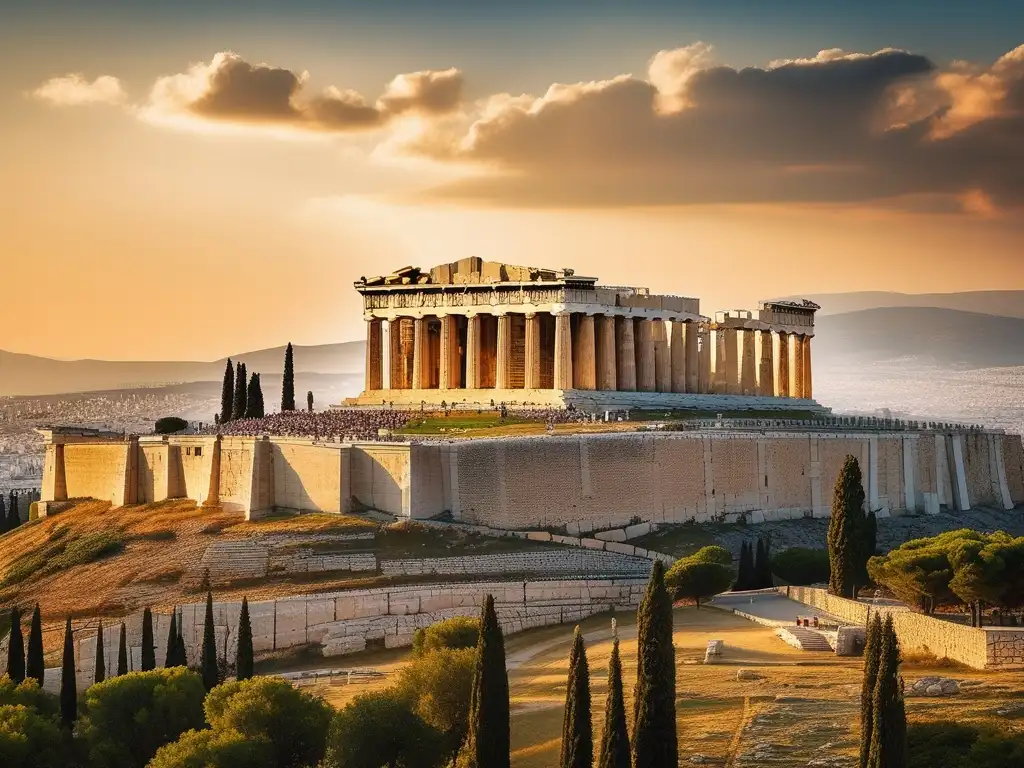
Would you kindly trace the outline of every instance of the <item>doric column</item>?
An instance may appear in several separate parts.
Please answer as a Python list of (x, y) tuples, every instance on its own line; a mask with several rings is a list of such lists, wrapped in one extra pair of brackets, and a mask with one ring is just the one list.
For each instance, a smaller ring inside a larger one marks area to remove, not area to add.
[(393, 353), (392, 350), (392, 321), (382, 321), (381, 326), (381, 350), (382, 366), (381, 389), (388, 390), (392, 388)]
[(727, 368), (728, 352), (725, 329), (716, 325), (713, 329), (715, 344), (715, 356), (713, 386), (713, 392), (717, 394), (726, 394), (728, 390)]
[(634, 329), (634, 323), (632, 317), (627, 316), (616, 319), (616, 366), (617, 390), (622, 391), (636, 391), (637, 387), (636, 359)]
[(573, 341), (573, 376), (574, 388), (584, 390), (595, 390), (597, 385), (596, 356), (595, 319), (593, 315), (582, 314), (578, 316), (577, 332), (576, 337)]
[(496, 389), (510, 389), (510, 381), (512, 341), (511, 315), (506, 314), (500, 314), (497, 319), (496, 373), (496, 380), (495, 385)]
[(554, 390), (568, 390), (573, 388), (573, 372), (571, 326), (571, 316), (567, 313), (562, 313), (555, 316), (555, 349), (554, 372)]
[(803, 362), (804, 384), (803, 397), (807, 399), (813, 399), (812, 373), (811, 362), (811, 344), (812, 336), (804, 336), (802, 348), (803, 350)]
[(427, 368), (427, 362), (429, 358), (429, 352), (427, 334), (427, 322), (423, 317), (413, 319), (414, 324), (412, 382), (411, 383), (412, 389), (423, 389), (428, 388), (429, 384)]
[(802, 398), (804, 394), (803, 348), (804, 337), (797, 334), (792, 334), (793, 358), (793, 382), (791, 392), (791, 396), (797, 398)]
[(778, 333), (779, 341), (778, 382), (778, 397), (790, 397), (789, 334), (781, 331)]
[(736, 328), (730, 327), (725, 329), (726, 359), (726, 393), (734, 395), (741, 394), (740, 373), (740, 365), (738, 339), (740, 331)]
[(672, 392), (672, 372), (670, 351), (668, 341), (668, 331), (664, 319), (654, 319), (652, 325), (654, 344), (655, 374), (656, 388), (657, 392), (668, 393)]
[(757, 364), (755, 352), (755, 331), (750, 329), (742, 329), (741, 391), (743, 395), (752, 396), (757, 394), (756, 368)]
[(536, 313), (526, 314), (525, 336), (524, 385), (526, 389), (541, 389), (541, 333), (540, 318)]
[(597, 386), (599, 390), (613, 391), (617, 390), (616, 359), (616, 320), (615, 315), (601, 315), (597, 323), (596, 333), (597, 381)]
[(683, 327), (685, 354), (685, 393), (699, 393), (699, 372), (700, 367), (699, 356), (699, 328), (698, 323), (690, 321), (681, 324)]
[(453, 314), (440, 317), (441, 327), (441, 340), (439, 389), (458, 389), (462, 387), (461, 376), (461, 363), (460, 359), (457, 318)]
[(365, 387), (366, 391), (382, 389), (382, 358), (381, 323), (379, 319), (373, 318), (367, 322), (366, 371), (366, 383)]
[(645, 318), (639, 321), (639, 338), (637, 344), (637, 390), (645, 392), (653, 392), (657, 390), (657, 385), (655, 361), (655, 354), (654, 321)]
[(390, 322), (390, 358), (391, 362), (390, 369), (391, 389), (404, 389), (408, 386), (404, 380), (404, 370), (402, 348), (403, 324), (404, 318), (398, 317)]
[(686, 393), (686, 352), (684, 330), (684, 322), (673, 319), (669, 321), (670, 325), (669, 340), (669, 352), (671, 364), (671, 393)]
[(713, 373), (711, 363), (711, 331), (709, 325), (699, 322), (695, 327), (696, 331), (695, 336), (699, 336), (698, 369), (698, 384), (697, 391), (703, 395), (713, 391), (712, 381)]
[(774, 354), (772, 331), (763, 329), (760, 333), (760, 360), (758, 380), (758, 394), (764, 397), (775, 397), (774, 371)]
[(479, 315), (473, 315), (467, 318), (466, 368), (466, 389), (480, 389), (480, 337), (481, 319)]

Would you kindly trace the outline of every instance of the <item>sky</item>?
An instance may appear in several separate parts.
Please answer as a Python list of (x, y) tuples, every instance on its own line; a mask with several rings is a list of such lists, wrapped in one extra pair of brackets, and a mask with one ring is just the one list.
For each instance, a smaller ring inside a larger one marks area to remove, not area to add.
[(864, 290), (919, 292), (1024, 288), (1024, 3), (1016, 2), (569, 2), (309, 2), (56, 2), (0, 3), (0, 286), (0, 349), (67, 359), (206, 359), (285, 343), (316, 344), (358, 339), (365, 333), (353, 281), (411, 264), (426, 267), (470, 256), (594, 275), (604, 283), (699, 297), (704, 315), (784, 295)]

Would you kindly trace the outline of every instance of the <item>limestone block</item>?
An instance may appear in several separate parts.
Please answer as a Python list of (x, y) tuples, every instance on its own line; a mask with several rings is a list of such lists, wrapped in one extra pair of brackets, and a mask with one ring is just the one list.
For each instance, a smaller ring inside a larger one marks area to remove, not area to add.
[(632, 545), (616, 542), (606, 542), (605, 547), (606, 551), (629, 555), (635, 555), (637, 549)]
[(622, 542), (628, 538), (624, 529), (614, 529), (610, 530), (596, 532), (593, 537), (603, 541)]
[(598, 550), (603, 550), (605, 547), (605, 542), (597, 539), (588, 538), (581, 539), (581, 543), (584, 548)]
[(757, 524), (765, 522), (765, 513), (760, 510), (752, 510), (750, 514), (750, 523)]
[(408, 647), (412, 645), (413, 638), (413, 634), (397, 634), (393, 635), (385, 635), (385, 648), (393, 648)]
[(552, 534), (551, 541), (553, 542), (576, 547), (581, 546), (579, 537), (556, 535)]
[(576, 521), (571, 521), (566, 524), (566, 530), (569, 535), (578, 537), (581, 534), (580, 523)]
[(278, 649), (286, 648), (306, 642), (306, 601), (303, 597), (295, 599), (285, 599), (277, 601), (275, 643)]
[(527, 539), (537, 541), (551, 541), (553, 536), (549, 532), (539, 531), (531, 531), (527, 533)]
[(653, 527), (651, 523), (647, 522), (648, 523), (641, 523), (628, 526), (624, 529), (626, 539), (633, 539), (650, 533)]
[(306, 599), (307, 614), (307, 624), (311, 627), (329, 623), (335, 621), (335, 600), (328, 598), (321, 598), (314, 595)]

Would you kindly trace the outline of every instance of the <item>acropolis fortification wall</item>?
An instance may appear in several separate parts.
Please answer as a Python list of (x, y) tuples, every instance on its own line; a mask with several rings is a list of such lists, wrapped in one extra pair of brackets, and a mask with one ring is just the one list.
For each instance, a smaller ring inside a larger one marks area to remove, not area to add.
[(637, 520), (661, 523), (746, 520), (752, 522), (828, 515), (834, 483), (847, 454), (859, 458), (869, 507), (881, 514), (928, 513), (986, 505), (1009, 509), (1024, 501), (1024, 452), (1020, 436), (974, 430), (833, 431), (796, 429), (662, 431), (408, 443), (346, 443), (270, 437), (181, 436), (129, 438), (91, 437), (64, 432), (47, 433), (42, 511), (49, 503), (84, 497), (108, 500), (117, 505), (186, 497), (258, 518), (274, 510), (333, 512), (370, 508), (401, 517), (424, 519), (448, 512), (455, 520), (497, 528), (555, 527), (585, 520), (591, 528), (617, 527)]

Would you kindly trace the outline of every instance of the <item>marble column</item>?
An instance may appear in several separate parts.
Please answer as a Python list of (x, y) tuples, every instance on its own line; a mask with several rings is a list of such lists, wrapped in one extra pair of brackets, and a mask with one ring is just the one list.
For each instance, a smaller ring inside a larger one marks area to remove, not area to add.
[(374, 318), (367, 322), (366, 371), (366, 390), (382, 390), (382, 361), (381, 320)]
[(681, 321), (674, 319), (670, 321), (670, 329), (669, 352), (671, 363), (671, 393), (686, 393), (686, 377), (687, 371), (686, 367), (685, 324)]
[(726, 359), (726, 393), (733, 395), (741, 395), (740, 370), (739, 329), (731, 327), (725, 329)]
[(773, 336), (771, 330), (761, 330), (760, 335), (760, 359), (758, 379), (758, 394), (763, 397), (775, 397)]
[(558, 390), (568, 390), (573, 388), (573, 373), (571, 323), (571, 317), (569, 313), (556, 314), (555, 333), (554, 388)]
[(637, 348), (637, 390), (645, 392), (655, 392), (657, 388), (655, 361), (654, 321), (646, 318), (639, 321)]
[(803, 364), (804, 384), (803, 397), (807, 399), (813, 399), (812, 373), (811, 364), (811, 341), (813, 337), (809, 335), (804, 337), (802, 348), (803, 350)]
[(727, 375), (728, 357), (728, 352), (726, 332), (726, 328), (715, 326), (713, 330), (715, 342), (715, 356), (713, 386), (713, 392), (716, 394), (728, 394), (728, 379)]
[(507, 314), (498, 315), (497, 322), (496, 371), (495, 389), (510, 389), (510, 384), (512, 335), (511, 316)]
[(461, 389), (461, 372), (457, 318), (453, 314), (440, 317), (441, 327), (441, 340), (439, 389)]
[(699, 323), (695, 325), (696, 331), (695, 335), (699, 337), (698, 366), (698, 386), (697, 391), (702, 394), (707, 394), (713, 391), (712, 377), (713, 373), (711, 362), (711, 347), (712, 343), (710, 326), (704, 323)]
[(797, 334), (792, 334), (793, 358), (793, 382), (790, 396), (801, 399), (804, 395), (803, 347), (804, 337)]
[(668, 341), (668, 330), (663, 319), (654, 319), (652, 325), (654, 344), (655, 374), (656, 388), (657, 392), (668, 393), (672, 392), (672, 373), (670, 351)]
[(526, 314), (525, 340), (524, 385), (526, 389), (541, 389), (541, 338), (540, 317), (536, 314)]
[(601, 315), (597, 321), (596, 336), (596, 342), (597, 386), (599, 390), (612, 391), (617, 390), (616, 359), (616, 319), (614, 315)]
[(789, 348), (789, 334), (780, 331), (778, 334), (779, 344), (778, 375), (778, 386), (777, 388), (779, 397), (790, 397), (790, 371)]
[(578, 316), (577, 332), (576, 337), (573, 341), (573, 372), (574, 388), (584, 390), (595, 390), (597, 386), (595, 319), (593, 315), (582, 314)]
[(632, 317), (626, 316), (616, 319), (616, 362), (617, 390), (622, 391), (637, 391), (637, 379), (634, 324)]
[(388, 321), (381, 321), (381, 351), (382, 365), (381, 390), (388, 390), (392, 388), (392, 365), (393, 361), (392, 344), (392, 322)]
[(480, 365), (481, 361), (480, 346), (481, 319), (479, 315), (471, 315), (467, 320), (466, 365), (466, 389), (480, 389)]
[(688, 321), (683, 324), (685, 355), (685, 393), (699, 393), (700, 362), (699, 357), (699, 324), (693, 321)]
[(748, 396), (753, 396), (757, 394), (756, 368), (757, 364), (755, 352), (755, 331), (750, 329), (744, 329), (740, 332), (742, 336), (742, 343), (741, 378), (740, 386), (742, 394)]
[(429, 352), (427, 334), (427, 321), (423, 317), (414, 319), (413, 356), (412, 378), (411, 385), (412, 389), (424, 389), (429, 387), (427, 364), (429, 357)]

